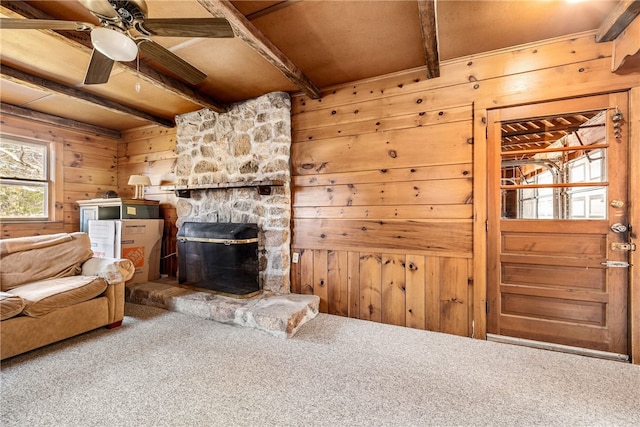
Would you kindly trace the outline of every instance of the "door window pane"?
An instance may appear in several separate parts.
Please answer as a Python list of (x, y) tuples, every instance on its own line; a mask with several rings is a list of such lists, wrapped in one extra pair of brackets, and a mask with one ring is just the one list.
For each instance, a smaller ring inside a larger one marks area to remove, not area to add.
[(502, 217), (522, 219), (605, 219), (607, 210), (606, 161), (606, 110), (566, 114), (549, 117), (530, 118), (508, 123), (502, 123), (501, 157), (502, 161)]

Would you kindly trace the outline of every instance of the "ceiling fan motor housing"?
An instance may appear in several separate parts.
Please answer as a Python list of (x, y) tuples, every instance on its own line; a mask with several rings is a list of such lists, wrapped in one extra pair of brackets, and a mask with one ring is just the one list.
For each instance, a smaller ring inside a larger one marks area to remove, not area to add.
[(146, 18), (148, 11), (146, 3), (144, 0), (108, 0), (122, 20), (127, 26), (133, 25), (135, 21), (143, 20)]

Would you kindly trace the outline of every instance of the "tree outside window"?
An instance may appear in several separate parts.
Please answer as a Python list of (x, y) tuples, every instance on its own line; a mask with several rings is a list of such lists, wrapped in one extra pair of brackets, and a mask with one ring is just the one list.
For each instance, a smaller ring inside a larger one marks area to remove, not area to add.
[(49, 220), (49, 189), (50, 183), (49, 172), (49, 149), (46, 143), (29, 142), (0, 136), (0, 219), (7, 220)]

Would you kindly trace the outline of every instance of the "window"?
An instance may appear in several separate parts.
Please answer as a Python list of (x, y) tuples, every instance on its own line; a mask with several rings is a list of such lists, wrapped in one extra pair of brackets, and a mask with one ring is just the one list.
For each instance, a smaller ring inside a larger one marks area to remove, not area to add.
[(555, 116), (532, 118), (502, 123), (501, 160), (502, 178), (501, 187), (502, 218), (529, 219), (607, 219), (607, 167), (606, 110), (600, 111), (596, 110)]
[(10, 137), (0, 136), (0, 220), (50, 220), (51, 175), (49, 145), (45, 143), (28, 141)]

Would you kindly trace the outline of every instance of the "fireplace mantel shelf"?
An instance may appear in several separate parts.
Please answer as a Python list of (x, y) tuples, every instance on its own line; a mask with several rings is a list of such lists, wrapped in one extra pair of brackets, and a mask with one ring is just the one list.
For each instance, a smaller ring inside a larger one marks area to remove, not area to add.
[(174, 191), (177, 197), (190, 198), (191, 196), (191, 191), (198, 190), (222, 190), (236, 188), (256, 188), (261, 195), (267, 195), (271, 194), (271, 187), (284, 185), (284, 181), (278, 180), (269, 180), (267, 181), (237, 182), (232, 182), (214, 183), (194, 185), (164, 185), (160, 186), (160, 189), (166, 191)]

